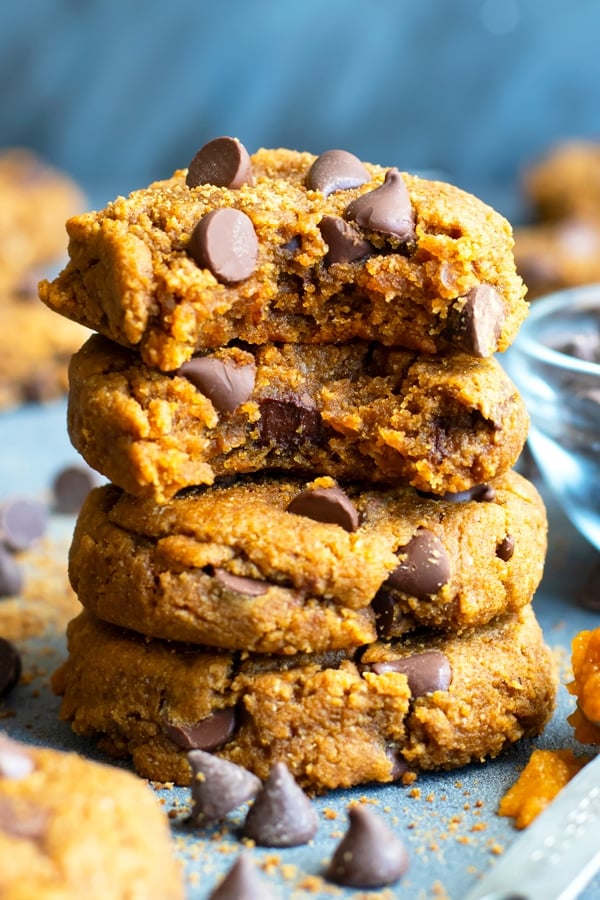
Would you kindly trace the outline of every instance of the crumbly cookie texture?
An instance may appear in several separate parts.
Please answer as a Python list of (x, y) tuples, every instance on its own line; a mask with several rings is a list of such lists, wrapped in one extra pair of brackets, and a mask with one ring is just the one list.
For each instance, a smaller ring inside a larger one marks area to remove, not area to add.
[(53, 677), (54, 690), (63, 697), (60, 716), (78, 733), (95, 737), (104, 751), (113, 756), (132, 757), (137, 771), (149, 778), (188, 784), (191, 776), (186, 753), (194, 747), (209, 749), (265, 778), (276, 761), (283, 760), (300, 784), (315, 791), (375, 781), (390, 782), (410, 769), (448, 769), (494, 756), (521, 737), (535, 735), (543, 728), (553, 709), (556, 686), (554, 665), (530, 605), (520, 612), (460, 636), (424, 635), (371, 646), (361, 655), (340, 652), (287, 659), (221, 653), (144, 638), (101, 622), (85, 611), (68, 626), (69, 658)]
[(256, 478), (186, 493), (160, 507), (107, 485), (94, 490), (88, 497), (76, 524), (69, 560), (70, 579), (82, 604), (102, 619), (156, 637), (249, 651), (287, 654), (356, 646), (373, 641), (377, 635), (388, 637), (422, 626), (460, 631), (529, 603), (542, 575), (546, 546), (546, 514), (535, 487), (512, 471), (470, 495), (439, 499), (424, 497), (410, 488), (381, 491), (346, 485), (343, 493), (331, 479), (319, 478), (307, 486), (304, 481)]
[(145, 363), (171, 372), (200, 350), (215, 348), (238, 338), (256, 344), (270, 342), (343, 342), (356, 337), (431, 353), (455, 344), (482, 357), (509, 346), (527, 312), (523, 284), (514, 267), (512, 230), (505, 219), (477, 198), (453, 186), (365, 163), (338, 150), (320, 156), (284, 149), (262, 149), (250, 157), (250, 171), (221, 180), (207, 167), (199, 175), (193, 166), (95, 211), (68, 220), (70, 262), (55, 280), (42, 282), (39, 294), (48, 306), (124, 345), (139, 350)]
[(100, 900), (177, 900), (184, 897), (182, 874), (175, 860), (166, 817), (147, 784), (130, 772), (84, 759), (80, 755), (21, 744), (0, 734), (0, 894), (11, 900), (28, 900), (33, 897)]
[(95, 334), (71, 361), (68, 424), (72, 443), (90, 465), (129, 493), (165, 502), (184, 487), (213, 482), (217, 477), (268, 469), (321, 473), (338, 478), (366, 480), (385, 484), (404, 483), (435, 493), (466, 490), (509, 469), (519, 456), (527, 436), (528, 418), (522, 399), (501, 366), (494, 359), (479, 359), (460, 352), (442, 356), (421, 355), (361, 342), (338, 345), (268, 345), (251, 349), (232, 346), (199, 356), (171, 375), (144, 366), (135, 354)]
[(0, 211), (0, 293), (16, 290), (29, 281), (46, 266), (62, 262), (67, 252), (67, 237), (64, 220), (84, 209), (84, 196), (78, 185), (65, 173), (54, 168), (28, 149), (12, 148), (0, 152), (0, 193), (2, 200)]
[(36, 292), (29, 287), (0, 294), (0, 410), (23, 403), (44, 402), (66, 394), (68, 389), (68, 365), (72, 354), (77, 351), (89, 336), (89, 330), (74, 322), (56, 316), (40, 302)]

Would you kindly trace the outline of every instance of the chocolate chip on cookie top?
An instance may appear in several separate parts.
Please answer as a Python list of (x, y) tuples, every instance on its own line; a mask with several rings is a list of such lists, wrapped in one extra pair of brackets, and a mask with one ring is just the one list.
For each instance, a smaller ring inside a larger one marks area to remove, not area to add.
[(253, 273), (258, 255), (258, 240), (251, 219), (243, 212), (234, 208), (224, 207), (210, 211), (198, 222), (193, 231), (188, 246), (188, 252), (200, 267), (208, 269), (218, 281), (228, 284), (232, 284), (245, 280)]
[(386, 672), (398, 672), (406, 675), (411, 695), (417, 697), (439, 690), (446, 691), (452, 682), (452, 668), (447, 656), (438, 650), (430, 650), (411, 655), (400, 659), (375, 663), (368, 668), (376, 674), (382, 674)]
[(191, 188), (203, 184), (207, 184), (234, 189), (238, 189), (244, 184), (253, 185), (252, 165), (247, 150), (239, 140), (229, 137), (219, 137), (208, 142), (197, 152), (190, 164), (186, 178), (186, 184)]
[(344, 150), (329, 150), (318, 156), (308, 171), (306, 178), (306, 184), (309, 189), (319, 191), (326, 197), (333, 192), (361, 186), (370, 180), (371, 176), (360, 160), (352, 154)]
[(184, 376), (197, 387), (200, 392), (209, 398), (218, 412), (233, 412), (251, 396), (254, 387), (256, 371), (256, 366), (252, 363), (239, 366), (228, 360), (222, 360), (216, 357), (208, 356), (204, 357), (196, 357), (185, 363), (178, 369), (177, 374)]
[(385, 583), (387, 587), (424, 599), (434, 594), (449, 581), (451, 573), (450, 558), (440, 538), (426, 528), (420, 528), (412, 539), (403, 547), (399, 548), (398, 553), (402, 558), (398, 566), (388, 577)]
[(371, 191), (358, 197), (349, 204), (344, 215), (364, 228), (396, 237), (403, 241), (409, 241), (415, 239), (415, 219), (410, 197), (403, 178), (397, 168), (391, 168), (386, 174), (383, 184)]

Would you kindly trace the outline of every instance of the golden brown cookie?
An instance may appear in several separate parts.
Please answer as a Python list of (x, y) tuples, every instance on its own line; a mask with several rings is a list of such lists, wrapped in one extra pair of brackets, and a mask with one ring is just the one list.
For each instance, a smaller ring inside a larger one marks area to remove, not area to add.
[(0, 193), (2, 200), (0, 207), (0, 296), (31, 283), (36, 273), (40, 274), (43, 268), (62, 261), (67, 249), (66, 219), (82, 210), (84, 203), (83, 194), (71, 177), (51, 166), (29, 149), (14, 148), (0, 153)]
[(63, 697), (61, 715), (77, 733), (94, 737), (107, 754), (132, 758), (136, 768), (144, 777), (189, 784), (190, 774), (186, 753), (194, 747), (212, 751), (266, 778), (274, 762), (283, 760), (299, 783), (316, 791), (374, 781), (388, 782), (400, 777), (408, 769), (447, 769), (495, 756), (519, 738), (539, 733), (552, 713), (556, 688), (554, 665), (531, 607), (460, 636), (426, 634), (371, 646), (361, 654), (334, 653), (286, 659), (222, 653), (148, 639), (106, 624), (84, 611), (68, 628), (69, 658), (53, 677), (54, 690)]
[(139, 350), (145, 363), (172, 372), (199, 350), (219, 347), (237, 338), (256, 344), (271, 342), (343, 342), (356, 338), (433, 353), (455, 345), (477, 356), (488, 356), (509, 346), (527, 312), (522, 281), (514, 268), (512, 228), (502, 216), (473, 196), (453, 186), (363, 162), (344, 151), (329, 151), (319, 157), (286, 149), (262, 150), (229, 170), (223, 160), (246, 155), (238, 141), (222, 137), (201, 150), (189, 168), (95, 211), (68, 221), (70, 261), (58, 278), (40, 285), (40, 296), (50, 307), (120, 343)]
[(515, 229), (515, 258), (518, 271), (528, 287), (528, 299), (534, 299), (557, 290), (600, 281), (600, 209), (597, 218), (567, 218), (554, 222), (543, 222)]
[(340, 345), (271, 344), (256, 348), (232, 346), (196, 357), (170, 375), (143, 365), (135, 354), (95, 334), (74, 357), (70, 366), (69, 431), (72, 442), (90, 465), (128, 492), (165, 502), (183, 487), (213, 482), (216, 477), (268, 469), (326, 474), (334, 477), (392, 484), (400, 481), (434, 493), (464, 491), (509, 469), (519, 456), (527, 436), (528, 416), (518, 392), (497, 361), (456, 353), (443, 356), (422, 355), (358, 341)]
[(175, 860), (166, 817), (147, 784), (130, 772), (87, 760), (75, 754), (21, 744), (0, 734), (0, 895), (8, 900), (29, 900), (33, 898), (55, 898), (79, 900), (177, 900), (184, 897), (182, 874)]
[(598, 220), (600, 216), (600, 142), (593, 140), (565, 140), (555, 144), (540, 158), (530, 163), (523, 173), (523, 191), (533, 210), (534, 216), (538, 221), (553, 221), (575, 218)]
[(422, 496), (410, 488), (379, 491), (346, 485), (343, 492), (329, 478), (319, 478), (307, 486), (302, 480), (254, 478), (184, 493), (163, 507), (135, 498), (110, 485), (95, 489), (87, 498), (75, 528), (69, 564), (71, 582), (82, 604), (102, 619), (152, 636), (249, 651), (286, 654), (356, 646), (375, 640), (376, 632), (389, 638), (421, 625), (459, 631), (529, 603), (541, 577), (546, 547), (545, 509), (535, 487), (513, 471), (468, 494), (439, 499)]

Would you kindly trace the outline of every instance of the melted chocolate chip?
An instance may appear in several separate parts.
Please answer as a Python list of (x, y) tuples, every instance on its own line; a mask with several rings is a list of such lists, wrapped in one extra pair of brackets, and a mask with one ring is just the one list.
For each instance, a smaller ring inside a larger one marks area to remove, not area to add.
[(218, 412), (232, 412), (250, 397), (254, 388), (256, 369), (253, 363), (237, 366), (233, 363), (210, 356), (194, 358), (184, 364), (177, 370), (177, 374), (186, 378), (203, 394), (211, 401)]
[(223, 880), (210, 894), (208, 900), (275, 900), (275, 896), (266, 883), (259, 875), (255, 866), (250, 859), (247, 853), (241, 853)]
[(310, 518), (318, 522), (338, 525), (349, 532), (355, 532), (359, 526), (359, 516), (355, 506), (347, 495), (338, 487), (306, 489), (292, 499), (287, 508), (288, 512)]
[(329, 150), (320, 155), (314, 162), (307, 173), (306, 184), (309, 189), (320, 191), (325, 197), (335, 191), (349, 189), (360, 186), (370, 180), (370, 175), (362, 163), (357, 157), (345, 150)]
[(0, 538), (6, 547), (15, 552), (28, 549), (46, 532), (48, 520), (48, 512), (45, 505), (33, 499), (16, 497), (5, 502), (0, 509)]
[(95, 475), (90, 469), (79, 465), (72, 465), (63, 468), (55, 477), (52, 483), (53, 507), (55, 512), (63, 514), (73, 514), (79, 512), (85, 499), (96, 483)]
[(375, 616), (375, 622), (378, 638), (385, 640), (391, 636), (394, 619), (394, 601), (391, 592), (382, 587), (377, 593), (371, 603), (372, 608)]
[(196, 154), (190, 164), (186, 179), (187, 186), (192, 188), (202, 184), (207, 184), (234, 189), (238, 189), (244, 184), (253, 185), (253, 179), (251, 161), (246, 149), (237, 139), (229, 137), (220, 137), (212, 140), (203, 146)]
[(34, 762), (24, 745), (7, 737), (4, 735), (0, 735), (0, 777), (12, 779), (19, 779), (27, 776), (34, 770), (35, 766)]
[(448, 659), (441, 651), (431, 650), (387, 662), (375, 663), (370, 666), (371, 671), (378, 675), (387, 672), (397, 672), (406, 675), (409, 688), (413, 697), (418, 697), (439, 690), (444, 691), (448, 689), (452, 680), (452, 669)]
[(415, 238), (415, 218), (407, 188), (401, 174), (395, 167), (386, 172), (384, 183), (379, 187), (357, 198), (349, 204), (345, 212), (346, 218), (354, 221), (361, 227), (393, 236), (407, 242)]
[(439, 500), (451, 503), (460, 503), (473, 501), (478, 502), (491, 502), (495, 500), (496, 496), (496, 490), (490, 485), (482, 483), (464, 491), (458, 492), (449, 492), (439, 495), (417, 490), (418, 495), (426, 499)]
[(291, 847), (306, 843), (313, 838), (317, 831), (319, 822), (316, 810), (312, 803), (296, 782), (284, 762), (277, 762), (272, 768), (262, 789), (257, 795), (244, 823), (244, 836), (251, 838), (260, 846), (277, 847)]
[(392, 781), (397, 781), (405, 774), (408, 769), (408, 765), (397, 748), (389, 746), (386, 750), (386, 755), (390, 761), (392, 768), (390, 773)]
[(490, 357), (496, 352), (498, 340), (505, 316), (504, 305), (501, 297), (491, 285), (481, 284), (470, 290), (456, 310), (450, 310), (448, 339), (456, 346), (475, 356), (483, 358)]
[(219, 821), (231, 811), (254, 797), (262, 787), (261, 781), (252, 773), (243, 767), (201, 750), (191, 750), (187, 756), (192, 772), (192, 782), (191, 786), (192, 808), (189, 822), (195, 826), (207, 826)]
[(496, 555), (504, 561), (508, 561), (513, 557), (515, 546), (515, 541), (512, 535), (508, 534), (496, 547)]
[(186, 725), (178, 725), (167, 722), (163, 722), (163, 729), (169, 738), (179, 746), (186, 750), (210, 750), (218, 748), (227, 742), (235, 731), (236, 723), (236, 716), (234, 708), (227, 708), (218, 711), (194, 724)]
[(326, 266), (341, 262), (350, 262), (367, 257), (375, 251), (374, 246), (368, 241), (364, 239), (359, 231), (349, 223), (338, 217), (325, 214), (318, 225), (323, 239), (329, 248), (324, 260)]
[(399, 548), (398, 553), (403, 554), (404, 558), (397, 567), (388, 577), (385, 583), (386, 587), (397, 590), (420, 599), (425, 599), (434, 594), (449, 581), (451, 569), (449, 557), (440, 539), (428, 529), (420, 528), (416, 534), (406, 546)]
[(188, 252), (200, 267), (209, 269), (218, 281), (227, 284), (231, 284), (246, 280), (255, 270), (258, 254), (258, 240), (251, 220), (246, 214), (236, 209), (226, 207), (211, 211), (202, 218), (193, 230), (188, 247)]
[(24, 579), (21, 567), (13, 555), (0, 544), (0, 598), (13, 596), (19, 593), (23, 586)]
[(230, 573), (226, 570), (219, 568), (214, 568), (214, 577), (225, 587), (237, 593), (247, 596), (259, 596), (267, 592), (270, 585), (266, 582), (261, 580), (240, 576)]
[(13, 644), (4, 638), (0, 638), (0, 697), (4, 695), (16, 685), (19, 680), (22, 669), (21, 657), (19, 652)]
[(270, 444), (282, 450), (289, 450), (304, 443), (320, 444), (323, 440), (324, 431), (320, 414), (317, 409), (303, 404), (300, 398), (283, 399), (269, 398), (264, 398), (259, 401), (261, 419), (259, 424), (260, 430), (260, 439), (263, 444)]
[(381, 817), (367, 807), (356, 805), (349, 808), (349, 828), (334, 853), (326, 872), (326, 877), (335, 883), (351, 887), (374, 888), (394, 883), (405, 874), (409, 866), (408, 854), (404, 845)]

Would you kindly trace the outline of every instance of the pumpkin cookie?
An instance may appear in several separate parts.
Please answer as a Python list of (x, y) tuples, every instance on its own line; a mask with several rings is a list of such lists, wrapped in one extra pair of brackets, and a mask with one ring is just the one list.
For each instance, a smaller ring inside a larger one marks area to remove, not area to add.
[(433, 354), (454, 345), (478, 356), (488, 356), (509, 346), (526, 314), (523, 284), (514, 267), (512, 230), (505, 219), (479, 199), (453, 186), (362, 162), (346, 151), (332, 150), (319, 156), (285, 149), (262, 149), (252, 156), (233, 138), (219, 138), (202, 148), (187, 169), (111, 203), (105, 209), (69, 219), (69, 263), (55, 280), (42, 282), (39, 295), (52, 309), (140, 352), (145, 364), (172, 372), (199, 351), (219, 347), (236, 338), (255, 344), (271, 342), (344, 342), (356, 337)]
[(179, 900), (184, 897), (183, 879), (175, 860), (166, 817), (148, 786), (139, 778), (127, 771), (87, 760), (76, 754), (25, 745), (0, 734), (0, 896), (12, 900), (48, 897), (99, 900), (135, 900)]
[(52, 678), (55, 691), (62, 696), (61, 715), (77, 733), (94, 737), (104, 751), (113, 756), (132, 757), (136, 769), (147, 778), (186, 784), (191, 780), (187, 754), (193, 748), (211, 750), (266, 779), (275, 762), (283, 760), (299, 784), (316, 791), (375, 781), (392, 782), (409, 769), (447, 769), (495, 756), (520, 737), (538, 734), (552, 713), (556, 688), (554, 664), (530, 605), (519, 613), (507, 616), (460, 636), (425, 634), (370, 646), (359, 653), (342, 652), (284, 658), (230, 654), (144, 638), (104, 623), (85, 611), (68, 626), (69, 658)]
[(286, 654), (356, 646), (373, 641), (377, 635), (391, 637), (423, 625), (457, 631), (488, 621), (501, 613), (528, 605), (541, 577), (546, 545), (546, 515), (536, 488), (513, 471), (467, 494), (435, 499), (408, 488), (379, 491), (346, 484), (343, 492), (330, 478), (319, 478), (308, 485), (299, 480), (256, 477), (183, 493), (162, 507), (133, 497), (108, 484), (90, 492), (76, 523), (69, 560), (70, 580), (82, 604), (102, 619), (150, 636), (247, 651)]
[(213, 482), (216, 477), (268, 469), (275, 469), (392, 484), (402, 482), (433, 493), (464, 491), (509, 469), (518, 458), (527, 436), (528, 416), (516, 388), (495, 359), (479, 359), (459, 352), (443, 356), (422, 355), (361, 342), (338, 345), (271, 344), (257, 348), (232, 346), (198, 356), (169, 375), (143, 365), (137, 355), (95, 334), (71, 360), (68, 420), (71, 441), (89, 464), (127, 492), (165, 502), (183, 487)]

